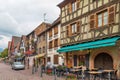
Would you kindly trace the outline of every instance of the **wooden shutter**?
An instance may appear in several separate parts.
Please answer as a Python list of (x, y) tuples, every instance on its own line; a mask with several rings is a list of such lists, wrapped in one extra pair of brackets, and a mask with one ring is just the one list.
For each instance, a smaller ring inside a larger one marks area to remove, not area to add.
[(49, 32), (49, 37), (53, 36), (52, 35), (52, 28)]
[(69, 13), (73, 12), (72, 11), (72, 5), (73, 4), (69, 3)]
[(115, 6), (110, 6), (112, 7), (109, 7), (108, 11), (109, 17), (109, 21), (108, 19), (109, 23), (110, 24), (114, 23), (115, 19)]
[(54, 42), (54, 47), (58, 47), (58, 39), (55, 39)]
[(70, 24), (69, 26), (69, 36), (73, 35), (72, 34), (72, 28)]
[(58, 57), (59, 59), (58, 55), (54, 55), (54, 64), (58, 64)]
[(53, 46), (52, 47), (53, 44), (51, 40), (49, 43), (49, 48), (50, 50)]
[(54, 34), (58, 34), (58, 27), (57, 25), (54, 29)]
[(78, 21), (77, 24), (77, 31), (79, 34), (80, 31), (81, 21)]
[(76, 0), (77, 4), (77, 9), (79, 9), (80, 5), (80, 0)]
[(72, 28), (71, 30), (71, 25), (67, 26), (67, 35), (68, 37), (71, 36), (72, 33), (71, 32)]
[(95, 27), (95, 19), (96, 21), (95, 16), (93, 13), (90, 17), (90, 29), (96, 28)]

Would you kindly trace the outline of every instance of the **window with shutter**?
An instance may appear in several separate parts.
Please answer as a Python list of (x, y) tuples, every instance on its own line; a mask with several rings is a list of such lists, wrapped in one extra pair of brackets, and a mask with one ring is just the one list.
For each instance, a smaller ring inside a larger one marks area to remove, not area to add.
[(110, 24), (114, 23), (115, 19), (115, 6), (111, 6), (111, 8), (110, 6), (108, 10), (109, 16), (109, 24)]
[(75, 12), (77, 9), (77, 4), (78, 3), (74, 2), (72, 4), (72, 12)]
[(90, 17), (90, 27), (92, 30), (95, 26), (95, 15), (93, 13)]
[(59, 56), (58, 55), (54, 55), (54, 64), (58, 64), (58, 62), (59, 58), (58, 60)]
[(108, 11), (106, 10), (104, 11), (103, 11), (97, 14), (97, 22), (96, 20), (97, 24), (97, 27), (101, 27), (105, 25), (108, 25)]
[(72, 33), (73, 34), (77, 33), (77, 24), (75, 23), (71, 25), (72, 29), (71, 31)]
[(54, 29), (54, 35), (57, 34), (58, 34), (58, 27), (57, 25)]

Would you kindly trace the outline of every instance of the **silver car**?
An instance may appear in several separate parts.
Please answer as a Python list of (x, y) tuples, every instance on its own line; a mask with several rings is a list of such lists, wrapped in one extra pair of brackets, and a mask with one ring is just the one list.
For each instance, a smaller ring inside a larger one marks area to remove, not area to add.
[(13, 62), (12, 67), (12, 69), (16, 70), (25, 69), (25, 65), (20, 62)]

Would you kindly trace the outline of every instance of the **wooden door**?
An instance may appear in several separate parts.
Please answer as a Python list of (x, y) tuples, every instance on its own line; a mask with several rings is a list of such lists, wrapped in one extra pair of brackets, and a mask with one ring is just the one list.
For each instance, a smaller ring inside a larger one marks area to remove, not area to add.
[(77, 55), (74, 55), (74, 66), (77, 66)]
[(113, 60), (111, 56), (105, 53), (100, 53), (102, 54), (98, 54), (94, 60), (94, 67), (96, 68), (109, 69), (113, 69)]

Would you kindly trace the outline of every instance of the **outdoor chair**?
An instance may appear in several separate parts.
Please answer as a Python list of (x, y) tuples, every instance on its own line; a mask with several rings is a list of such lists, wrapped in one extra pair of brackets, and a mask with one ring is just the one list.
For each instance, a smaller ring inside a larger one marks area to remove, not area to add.
[(90, 78), (90, 76), (89, 71), (91, 70), (87, 69), (84, 71), (85, 79), (89, 80)]
[[(112, 72), (110, 72), (111, 77), (110, 78), (112, 80), (117, 80), (117, 70), (116, 70)], [(102, 78), (105, 79), (109, 79), (109, 77), (108, 73), (106, 72), (105, 72), (102, 74)]]
[(119, 70), (116, 70), (110, 74), (113, 76), (111, 76), (111, 80), (117, 80), (117, 71)]

